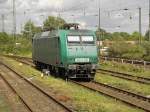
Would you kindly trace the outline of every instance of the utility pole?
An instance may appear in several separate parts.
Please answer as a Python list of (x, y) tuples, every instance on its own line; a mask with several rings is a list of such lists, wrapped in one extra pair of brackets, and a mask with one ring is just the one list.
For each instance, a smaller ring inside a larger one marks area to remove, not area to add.
[(5, 32), (5, 21), (4, 18), (5, 20), (5, 15), (3, 14), (1, 15), (2, 21), (2, 32)]
[(60, 23), (59, 19), (61, 18), (61, 10), (62, 9), (58, 8), (58, 14), (56, 20), (57, 18), (58, 24), (58, 28), (57, 28), (59, 31), (60, 27), (59, 25), (60, 25), (59, 21)]
[(83, 11), (84, 14), (82, 15), (86, 16), (85, 7), (83, 10)]
[(101, 21), (100, 12), (100, 6), (99, 8), (99, 22), (98, 29), (100, 30), (101, 25)]
[[(99, 41), (101, 38), (101, 13), (100, 4), (100, 0), (98, 0), (98, 4), (99, 10), (98, 9), (99, 15), (98, 13), (99, 16), (98, 23), (98, 27), (99, 37)], [(100, 54), (100, 40), (99, 43), (98, 48), (99, 46), (98, 51), (99, 56)]]
[[(39, 16), (43, 17), (42, 18), (42, 22), (44, 23), (44, 20), (45, 16), (43, 14)], [(44, 26), (42, 26), (42, 30), (44, 30)]]
[(29, 28), (30, 32), (29, 30), (30, 33), (29, 36), (30, 34), (29, 39), (32, 39), (32, 23), (31, 19), (29, 20), (30, 22)]
[(100, 4), (100, 0), (98, 0), (98, 29), (99, 35), (99, 39), (101, 39), (101, 13)]
[(142, 40), (142, 28), (140, 27), (142, 27), (141, 23), (142, 25), (141, 20), (141, 8), (139, 8), (139, 35), (140, 33), (139, 40), (139, 44), (141, 44)]
[(99, 14), (97, 15), (99, 15), (98, 26), (98, 30), (100, 30), (101, 26), (101, 13), (100, 4), (100, 0), (98, 0), (98, 5), (99, 11), (98, 9)]
[(16, 9), (15, 0), (13, 0), (13, 35), (15, 41), (16, 39)]
[(149, 1), (149, 28), (148, 32), (149, 40), (150, 42), (150, 0)]

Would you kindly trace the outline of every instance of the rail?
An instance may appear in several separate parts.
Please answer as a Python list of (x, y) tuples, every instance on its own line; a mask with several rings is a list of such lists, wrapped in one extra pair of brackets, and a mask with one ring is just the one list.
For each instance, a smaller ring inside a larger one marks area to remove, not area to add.
[(84, 82), (78, 82), (71, 80), (68, 81), (72, 81), (71, 82), (83, 87), (95, 92), (108, 96), (123, 102), (130, 105), (134, 107), (136, 107), (143, 110), (147, 112), (150, 112), (150, 99), (144, 96), (124, 90), (111, 86), (101, 83), (97, 82), (94, 81), (90, 83)]
[[(31, 85), (39, 91), (44, 95), (51, 100), (52, 100), (57, 104), (62, 107), (65, 111), (66, 112), (73, 112), (73, 111), (63, 104), (53, 97), (46, 92), (40, 87), (27, 79), (22, 75), (8, 65), (2, 62), (0, 63), (5, 66), (7, 68), (14, 73), (19, 77), (24, 80), (29, 84)], [(4, 77), (3, 76), (3, 78), (4, 78)], [(20, 98), (21, 98), (21, 97), (20, 96)], [(23, 101), (24, 103), (24, 100)], [(27, 104), (26, 103), (26, 105), (27, 105)], [(31, 110), (31, 112), (32, 112), (32, 111)]]
[(150, 85), (150, 78), (140, 77), (141, 76), (136, 76), (129, 74), (119, 72), (108, 70), (102, 69), (98, 69), (98, 71), (96, 72), (101, 73), (105, 73), (105, 74), (120, 78), (133, 81), (144, 84)]

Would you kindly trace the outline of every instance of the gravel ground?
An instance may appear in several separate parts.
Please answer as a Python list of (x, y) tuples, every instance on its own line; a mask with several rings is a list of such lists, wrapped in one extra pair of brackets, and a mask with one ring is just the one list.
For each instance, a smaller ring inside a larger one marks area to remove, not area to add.
[[(28, 110), (27, 110), (19, 99), (17, 95), (10, 89), (4, 81), (0, 78), (0, 108), (0, 112), (28, 112)], [(2, 99), (3, 97), (3, 100), (5, 101), (4, 103), (1, 99)], [(2, 72), (1, 70), (0, 68), (0, 72)], [(1, 105), (2, 103), (2, 107)]]
[(31, 107), (33, 111), (38, 112), (65, 112), (64, 110), (53, 101), (48, 99), (45, 95), (42, 94), (25, 81), (22, 79), (21, 79), (12, 72), (8, 70), (8, 69), (4, 67), (0, 67), (3, 71), (2, 74), (15, 89), (22, 97), (27, 103), (28, 101), (28, 105), (30, 105), (30, 109)]

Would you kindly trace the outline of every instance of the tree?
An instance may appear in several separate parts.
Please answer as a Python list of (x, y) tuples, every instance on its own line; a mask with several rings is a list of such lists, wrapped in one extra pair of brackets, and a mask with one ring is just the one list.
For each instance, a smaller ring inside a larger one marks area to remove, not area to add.
[(42, 28), (40, 27), (36, 27), (32, 21), (28, 21), (25, 25), (24, 27), (23, 36), (24, 37), (28, 38), (32, 38), (35, 34), (42, 31)]
[(150, 43), (148, 42), (143, 42), (142, 45), (146, 51), (146, 53), (144, 57), (144, 59), (150, 61)]
[(60, 28), (66, 23), (65, 20), (62, 19), (62, 18), (50, 16), (44, 21), (44, 29), (47, 30), (54, 30)]
[(129, 33), (124, 32), (120, 32), (120, 36), (125, 40), (130, 40), (130, 36), (131, 37)]
[[(135, 41), (138, 41), (140, 36), (140, 33), (138, 32), (133, 32), (131, 36), (131, 39)], [(145, 37), (141, 36), (142, 40), (144, 40), (144, 38)]]
[(118, 42), (120, 41), (113, 43), (109, 49), (109, 55), (115, 57), (122, 57), (132, 59), (142, 59), (146, 53), (146, 50), (144, 49), (145, 48), (139, 45), (135, 45), (126, 43), (124, 41), (120, 42), (122, 41)]
[(149, 40), (149, 31), (147, 31), (145, 35), (145, 40)]
[(112, 35), (112, 40), (117, 41), (123, 41), (121, 40), (127, 41), (132, 40), (131, 37), (132, 36), (128, 33), (124, 32), (114, 32)]
[(146, 53), (145, 49), (143, 47), (139, 45), (130, 45), (126, 48), (128, 48), (126, 52), (123, 54), (122, 53), (122, 57), (132, 59), (139, 59), (137, 60), (143, 59), (143, 58)]
[(109, 55), (113, 57), (122, 57), (122, 54), (127, 53), (125, 52), (129, 49), (128, 48), (127, 46), (129, 45), (122, 41), (116, 41), (116, 42), (112, 44), (109, 48)]
[(9, 35), (5, 33), (0, 33), (0, 44), (4, 44), (8, 42), (9, 40)]
[(14, 47), (14, 40), (12, 35), (8, 35), (7, 33), (0, 33), (0, 53), (5, 53), (12, 52)]
[(102, 29), (97, 29), (96, 34), (96, 36), (98, 41), (109, 39), (111, 39), (112, 35), (111, 37), (111, 33), (106, 32), (106, 30)]
[(112, 40), (115, 41), (120, 41), (124, 40), (124, 36), (123, 38), (120, 34), (120, 32), (114, 32), (112, 35)]

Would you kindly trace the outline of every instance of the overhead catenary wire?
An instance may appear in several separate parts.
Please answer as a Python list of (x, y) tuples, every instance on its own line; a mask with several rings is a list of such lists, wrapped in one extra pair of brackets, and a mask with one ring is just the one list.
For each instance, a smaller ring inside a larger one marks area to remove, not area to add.
[[(90, 16), (94, 15), (98, 15), (99, 14), (97, 9), (96, 14), (95, 12), (90, 14), (88, 14), (87, 7), (86, 5), (85, 7), (85, 3), (93, 3), (98, 0), (89, 0), (85, 2), (81, 1), (77, 4), (80, 4), (77, 6), (75, 6), (67, 8), (60, 8), (59, 13), (57, 10), (56, 12), (62, 15), (60, 16), (63, 17), (67, 14), (64, 13), (67, 13), (76, 11), (80, 12), (80, 15), (77, 15), (79, 16), (81, 15), (82, 16), (86, 18), (86, 17), (92, 15)], [(128, 17), (132, 19), (129, 20), (133, 19), (134, 15), (134, 14), (131, 12), (137, 10), (137, 5), (134, 6), (132, 5), (126, 5), (125, 8), (118, 8), (110, 10), (102, 9), (100, 11), (102, 16), (102, 14), (107, 14), (107, 16), (110, 16), (119, 13), (124, 13), (123, 16), (130, 16)], [(38, 12), (33, 11), (30, 13), (35, 14), (37, 14), (45, 12), (46, 10), (47, 9), (43, 10), (43, 12), (39, 11), (40, 12), (36, 11)], [(142, 13), (143, 11), (143, 10), (147, 10), (147, 8), (143, 7), (142, 8)], [(21, 12), (17, 12), (17, 16), (19, 14), (23, 14)], [(76, 15), (73, 17), (76, 18)], [(131, 6), (133, 6), (132, 9)], [(124, 14), (127, 13), (129, 14)]]

